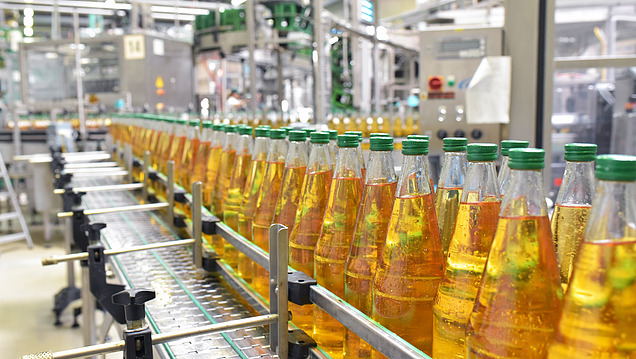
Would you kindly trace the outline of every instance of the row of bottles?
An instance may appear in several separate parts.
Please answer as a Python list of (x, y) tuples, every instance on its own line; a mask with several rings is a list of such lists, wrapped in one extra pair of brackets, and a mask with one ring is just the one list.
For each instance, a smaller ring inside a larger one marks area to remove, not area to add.
[[(436, 193), (428, 172), (428, 142), (426, 136), (411, 136), (401, 144), (404, 161), (399, 179), (395, 173), (392, 154), (394, 140), (386, 134), (372, 134), (370, 141), (371, 153), (366, 163), (360, 150), (361, 132), (337, 136), (334, 132), (296, 131), (203, 124), (196, 155), (182, 157), (182, 165), (194, 169), (192, 180), (203, 178), (211, 210), (241, 235), (268, 251), (268, 230), (270, 223), (282, 223), (290, 228), (290, 266), (314, 277), (323, 286), (434, 358), (460, 358), (549, 357), (633, 357), (636, 314), (631, 303), (636, 297), (636, 187), (636, 158), (625, 156), (596, 156), (596, 145), (574, 144), (566, 145), (566, 171), (551, 222), (549, 218), (542, 185), (543, 150), (529, 149), (526, 141), (502, 141), (503, 166), (496, 175), (497, 144), (467, 144), (466, 139), (448, 138), (444, 140), (445, 158)], [(291, 306), (293, 323), (312, 334), (325, 351), (336, 358), (379, 358), (383, 356), (319, 308)], [(216, 251), (266, 298), (268, 290), (267, 272), (218, 239), (213, 239)], [(180, 146), (181, 132), (173, 135), (169, 147)], [(593, 205), (595, 158), (598, 183)], [(194, 138), (185, 131), (184, 149)], [(161, 148), (148, 139), (147, 148)], [(172, 137), (159, 131), (157, 138)]]
[(337, 130), (339, 134), (343, 134), (349, 131), (360, 131), (364, 137), (369, 137), (373, 133), (384, 133), (391, 134), (395, 137), (405, 137), (419, 133), (419, 119), (410, 112), (404, 116), (396, 115), (392, 116), (388, 115), (367, 116), (359, 115), (331, 115), (328, 119), (327, 124), (329, 128)]

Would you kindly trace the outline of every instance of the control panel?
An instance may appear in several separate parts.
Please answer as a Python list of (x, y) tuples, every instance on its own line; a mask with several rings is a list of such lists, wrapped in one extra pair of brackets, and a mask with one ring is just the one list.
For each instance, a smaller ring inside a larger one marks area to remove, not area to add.
[(472, 77), (480, 64), (483, 57), (503, 55), (503, 28), (484, 27), (462, 28), (446, 28), (442, 30), (425, 30), (420, 33), (420, 100), (419, 104), (421, 133), (430, 136), (430, 156), (438, 156), (442, 154), (442, 139), (446, 137), (466, 137), (471, 142), (486, 142), (499, 143), (502, 138), (503, 124), (469, 124), (466, 117), (466, 93)]

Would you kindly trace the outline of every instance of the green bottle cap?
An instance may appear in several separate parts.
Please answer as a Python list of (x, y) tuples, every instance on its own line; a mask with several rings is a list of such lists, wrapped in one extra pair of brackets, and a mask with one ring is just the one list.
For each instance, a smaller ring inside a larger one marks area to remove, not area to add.
[(298, 142), (302, 142), (306, 141), (307, 135), (305, 131), (301, 131), (293, 130), (289, 132), (289, 140), (291, 141)]
[(338, 138), (337, 143), (338, 147), (345, 148), (354, 148), (358, 147), (359, 143), (359, 139), (357, 135), (353, 134), (346, 134), (342, 135), (339, 135)]
[(362, 131), (347, 131), (346, 130), (345, 135), (354, 135), (358, 136), (358, 141), (362, 143), (363, 135)]
[(544, 169), (544, 162), (545, 152), (543, 149), (531, 148), (510, 148), (509, 151), (509, 161), (508, 165), (510, 169), (531, 170)]
[(466, 138), (458, 137), (447, 137), (443, 139), (443, 151), (448, 152), (462, 152), (467, 150), (467, 145), (468, 141)]
[(283, 129), (273, 129), (269, 131), (270, 138), (273, 139), (285, 139), (286, 137), (286, 131)]
[(501, 141), (501, 155), (504, 156), (508, 156), (509, 150), (512, 148), (528, 148), (529, 146), (529, 142), (527, 141), (513, 140), (505, 140)]
[(370, 136), (370, 138), (379, 137), (387, 137), (391, 138), (391, 135), (387, 133), (371, 133)]
[(325, 144), (329, 143), (329, 133), (325, 132), (312, 132), (310, 135), (310, 142), (313, 144)]
[(337, 130), (328, 130), (330, 140), (337, 140), (338, 132)]
[(253, 133), (253, 128), (248, 126), (239, 126), (238, 131), (239, 135), (247, 135), (251, 136)]
[(428, 140), (418, 139), (409, 139), (402, 141), (402, 155), (424, 155), (428, 154), (428, 150), (429, 144)]
[(290, 132), (290, 131), (294, 130), (293, 127), (287, 126), (283, 127), (280, 128), (284, 130), (285, 130), (287, 134), (288, 136)]
[(408, 134), (407, 139), (411, 140), (412, 139), (426, 140), (429, 141), (429, 136), (427, 135), (409, 135)]
[(304, 128), (301, 130), (305, 131), (308, 136), (310, 136), (311, 133), (316, 132), (317, 132), (317, 129), (313, 128)]
[(467, 157), (468, 161), (476, 162), (483, 161), (495, 161), (497, 158), (497, 152), (498, 148), (497, 144), (487, 143), (473, 143), (467, 145)]
[(571, 143), (565, 145), (565, 153), (564, 157), (566, 161), (583, 162), (587, 162), (594, 161), (596, 156), (597, 148), (597, 144), (579, 143)]
[(203, 121), (202, 123), (202, 127), (205, 128), (213, 128), (213, 123), (210, 121)]
[(631, 182), (636, 181), (636, 156), (620, 155), (600, 155), (596, 157), (596, 178), (601, 180)]
[(200, 122), (200, 120), (198, 119), (193, 119), (189, 121), (189, 126), (198, 126)]
[(271, 126), (269, 125), (260, 125), (256, 128), (262, 128), (271, 129)]
[(222, 124), (215, 124), (217, 125), (213, 125), (213, 130), (216, 131), (225, 131), (225, 129), (226, 125)]
[(255, 137), (270, 137), (270, 129), (265, 127), (259, 127), (255, 129)]
[(181, 125), (186, 125), (188, 124), (188, 120), (182, 119), (177, 119), (177, 123)]
[(238, 132), (238, 126), (236, 125), (225, 125), (225, 132), (228, 133), (234, 133)]
[(382, 137), (371, 137), (370, 140), (370, 150), (373, 151), (392, 151), (393, 149), (393, 139), (394, 138), (390, 137), (380, 136)]

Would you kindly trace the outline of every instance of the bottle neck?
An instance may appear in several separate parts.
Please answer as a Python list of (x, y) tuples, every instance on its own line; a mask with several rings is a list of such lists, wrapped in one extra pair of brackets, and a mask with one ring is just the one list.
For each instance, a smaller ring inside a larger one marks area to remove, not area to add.
[(585, 241), (590, 242), (612, 241), (613, 242), (629, 242), (636, 241), (636, 181), (632, 182), (625, 182), (598, 180), (596, 190), (586, 230)]
[(286, 159), (288, 147), (287, 141), (284, 139), (275, 139), (270, 141), (269, 152), (267, 159), (268, 162), (277, 162), (284, 163)]
[(359, 147), (339, 147), (338, 158), (335, 166), (334, 173), (334, 178), (362, 178), (362, 175), (360, 159), (358, 152)]
[(252, 153), (253, 145), (253, 140), (251, 136), (252, 135), (239, 135), (239, 137), (237, 149), (237, 155), (249, 155)]
[(304, 141), (290, 141), (289, 145), (289, 149), (286, 161), (286, 167), (306, 167), (308, 161), (307, 146)]
[(257, 137), (254, 142), (254, 148), (253, 153), (252, 160), (257, 160), (266, 161), (268, 156), (269, 142), (269, 138), (265, 137)]
[(460, 152), (445, 152), (444, 156), (444, 160), (441, 171), (438, 186), (444, 188), (462, 188), (465, 178), (467, 163), (467, 156), (465, 151)]
[(212, 137), (211, 146), (216, 147), (222, 147), (225, 145), (226, 137), (226, 133), (223, 131), (214, 131), (212, 135)]
[(226, 133), (223, 149), (225, 151), (227, 151), (236, 150), (237, 146), (238, 136), (238, 134), (234, 133)]
[(428, 173), (428, 159), (426, 155), (404, 155), (404, 160), (402, 168), (402, 172), (398, 184), (398, 188), (396, 193), (396, 197), (410, 197), (420, 195), (426, 195), (432, 193), (431, 185)]
[(372, 184), (381, 182), (384, 183), (390, 183), (398, 181), (395, 172), (392, 151), (371, 151), (369, 158), (369, 162), (366, 173), (365, 184)]
[(523, 170), (511, 169), (510, 174), (509, 183), (506, 187), (506, 191), (502, 201), (500, 216), (506, 217), (543, 216), (547, 216), (547, 208), (543, 183), (543, 174), (542, 170)]
[(461, 202), (467, 203), (471, 203), (489, 201), (501, 201), (501, 197), (497, 180), (497, 176), (494, 161), (480, 161), (478, 162), (471, 162), (467, 172), (462, 194)]
[(556, 204), (561, 205), (591, 205), (595, 187), (594, 168), (594, 162), (575, 162), (567, 161), (563, 178), (557, 197)]
[(311, 143), (311, 149), (307, 169), (307, 173), (329, 171), (333, 169), (329, 153), (328, 144)]

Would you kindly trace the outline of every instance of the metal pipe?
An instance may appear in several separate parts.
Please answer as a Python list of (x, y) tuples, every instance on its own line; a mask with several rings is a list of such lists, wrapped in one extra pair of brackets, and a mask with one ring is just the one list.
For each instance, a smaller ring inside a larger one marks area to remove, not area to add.
[(216, 227), (217, 233), (236, 248), (236, 249), (244, 254), (263, 268), (269, 268), (270, 259), (268, 254), (259, 247), (241, 236), (224, 223), (222, 222), (218, 222)]
[[(89, 209), (83, 211), (84, 215), (93, 215), (110, 213), (123, 212), (129, 212), (144, 211), (155, 210), (165, 208), (170, 204), (163, 202), (159, 203), (154, 203), (138, 205), (134, 205), (117, 207), (96, 209)], [(67, 212), (61, 212), (57, 214), (58, 219), (59, 218), (73, 217), (73, 211)]]
[[(106, 191), (131, 190), (143, 188), (143, 183), (131, 183), (130, 184), (108, 185), (102, 186), (98, 186), (76, 187), (70, 190), (76, 193), (79, 192), (95, 192)], [(68, 190), (64, 189), (55, 189), (53, 193), (56, 194), (63, 194)]]
[[(156, 334), (152, 336), (153, 345), (161, 344), (167, 342), (193, 336), (208, 334), (213, 334), (225, 332), (238, 329), (254, 327), (275, 323), (278, 317), (277, 315), (265, 315), (236, 320), (228, 322), (220, 323), (197, 327), (193, 329), (188, 329), (180, 330), (169, 333), (164, 333)], [(34, 359), (38, 358), (55, 359), (68, 359), (85, 357), (91, 355), (104, 354), (121, 351), (125, 348), (124, 340), (121, 340), (113, 343), (103, 344), (57, 352), (47, 352), (22, 356), (22, 359)]]
[(83, 149), (87, 136), (84, 107), (84, 99), (83, 78), (81, 63), (80, 35), (79, 32), (79, 14), (76, 8), (73, 13), (73, 27), (74, 33), (75, 55), (76, 86), (78, 106), (78, 114), (80, 125), (80, 141), (82, 144), (81, 148)]
[(248, 36), (248, 58), (250, 85), (250, 95), (249, 108), (253, 119), (256, 115), (257, 103), (256, 78), (255, 49), (256, 36), (255, 21), (255, 1), (247, 1), (245, 10), (246, 18), (246, 24)]
[(65, 166), (63, 173), (77, 174), (92, 173), (96, 173), (94, 172), (98, 171), (101, 173), (120, 172), (125, 170), (121, 167), (109, 167), (87, 168), (72, 168), (68, 169)]
[[(67, 217), (64, 221), (65, 229), (64, 234), (65, 232), (65, 245), (66, 253), (68, 254), (72, 253), (72, 219)], [(75, 266), (73, 262), (68, 262), (67, 267), (67, 280), (69, 288), (75, 287)]]
[(82, 265), (82, 284), (81, 288), (82, 308), (82, 327), (83, 341), (85, 346), (96, 345), (95, 309), (96, 305), (95, 299), (90, 290), (90, 277), (88, 265)]
[(317, 285), (311, 286), (310, 297), (311, 301), (375, 348), (389, 358), (429, 359), (431, 358), (392, 332), (375, 322), (361, 312), (350, 305), (340, 298), (323, 287)]
[(193, 249), (193, 259), (194, 265), (198, 268), (202, 268), (203, 264), (202, 253), (203, 253), (202, 240), (202, 208), (203, 204), (202, 199), (202, 184), (199, 180), (192, 184), (192, 194), (193, 198), (192, 203), (192, 232), (194, 244)]
[(167, 187), (166, 189), (168, 205), (168, 210), (167, 214), (169, 223), (172, 224), (174, 220), (174, 191), (175, 193), (174, 186), (174, 169), (175, 161), (171, 160), (167, 162), (167, 168), (166, 172), (167, 178)]
[(148, 199), (148, 187), (149, 177), (148, 179), (149, 173), (149, 166), (151, 165), (150, 160), (151, 156), (151, 152), (149, 151), (145, 151), (143, 157), (143, 190), (142, 197), (144, 201)]
[[(104, 250), (104, 255), (115, 255), (139, 251), (148, 250), (187, 245), (195, 243), (195, 239), (183, 239), (181, 240), (175, 240), (167, 242), (155, 243), (124, 248)], [(52, 265), (64, 262), (68, 262), (78, 260), (88, 260), (88, 252), (82, 252), (80, 253), (75, 253), (59, 256), (51, 256), (43, 257), (41, 261), (43, 266)]]
[(269, 290), (270, 313), (279, 315), (276, 325), (270, 325), (270, 346), (278, 355), (280, 359), (288, 359), (288, 262), (288, 230), (286, 226), (275, 223), (270, 226), (269, 233), (270, 262), (269, 269), (270, 292)]
[(132, 145), (128, 144), (124, 144), (124, 166), (125, 168), (128, 172), (128, 181), (126, 182), (132, 183), (133, 181), (133, 158), (134, 160)]
[[(111, 159), (111, 156), (107, 154), (90, 154), (92, 155), (81, 156), (62, 157), (69, 163), (86, 162), (101, 160), (106, 160)], [(49, 155), (20, 155), (12, 157), (15, 162), (22, 161), (28, 161), (31, 163), (48, 163), (52, 161), (52, 157)]]
[(324, 105), (325, 97), (323, 93), (324, 89), (324, 77), (322, 73), (322, 67), (325, 56), (324, 39), (323, 26), (322, 22), (323, 2), (322, 0), (312, 0), (314, 19), (314, 29), (313, 27), (314, 37), (315, 51), (313, 55), (314, 94), (315, 107), (314, 110), (314, 122), (320, 124), (325, 123)]
[(128, 175), (131, 173), (129, 171), (123, 170), (119, 170), (121, 171), (100, 172), (81, 173), (77, 173), (73, 174), (73, 177), (78, 178), (100, 177), (109, 176), (123, 176)]
[(70, 163), (65, 165), (64, 167), (66, 170), (71, 169), (95, 168), (116, 167), (118, 163), (114, 162), (92, 162), (94, 163), (88, 162), (90, 163)]

